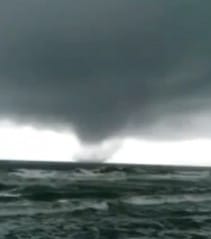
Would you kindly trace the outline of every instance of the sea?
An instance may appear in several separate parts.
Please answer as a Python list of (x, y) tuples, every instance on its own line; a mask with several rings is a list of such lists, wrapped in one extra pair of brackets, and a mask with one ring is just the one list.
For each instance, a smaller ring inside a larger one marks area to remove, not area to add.
[(49, 163), (43, 164), (16, 163), (0, 162), (0, 239), (177, 239), (200, 239), (211, 238), (211, 168), (202, 168), (158, 166), (151, 166), (96, 164), (57, 164), (53, 165)]

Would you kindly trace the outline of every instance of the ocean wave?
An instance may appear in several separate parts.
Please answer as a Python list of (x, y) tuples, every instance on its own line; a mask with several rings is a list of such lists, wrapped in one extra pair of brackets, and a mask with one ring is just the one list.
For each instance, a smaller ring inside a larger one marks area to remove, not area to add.
[(12, 205), (6, 206), (3, 208), (1, 210), (0, 218), (8, 216), (19, 216), (17, 217), (25, 216), (44, 215), (58, 214), (65, 213), (65, 214), (70, 213), (82, 213), (88, 211), (86, 210), (103, 211), (107, 211), (109, 207), (107, 202), (105, 201), (90, 201), (92, 200), (84, 201), (77, 201), (77, 203), (72, 202), (68, 199), (62, 201), (58, 200), (54, 205), (49, 206), (49, 204), (43, 203), (44, 204), (39, 204), (39, 206), (29, 203), (31, 202), (25, 201), (28, 203), (18, 205), (17, 203)]
[[(174, 171), (176, 172), (162, 173), (153, 173), (151, 174), (147, 173), (147, 172), (140, 175), (138, 175), (139, 179), (151, 180), (154, 181), (159, 180), (163, 181), (167, 180), (186, 181), (196, 181), (205, 179), (210, 178), (210, 171)], [(135, 176), (137, 176), (136, 174)]]
[(19, 200), (21, 196), (21, 194), (17, 193), (10, 192), (4, 191), (6, 192), (0, 192), (0, 202), (4, 202), (15, 201)]
[(211, 200), (211, 195), (209, 194), (205, 195), (191, 194), (187, 195), (181, 194), (183, 195), (172, 195), (174, 196), (167, 195), (163, 195), (155, 197), (147, 196), (134, 196), (123, 199), (121, 201), (128, 204), (144, 206), (145, 205), (153, 205), (170, 204), (189, 203), (195, 203), (206, 202), (210, 202)]
[(71, 170), (61, 172), (54, 170), (38, 170), (22, 169), (8, 173), (10, 177), (18, 177), (23, 179), (36, 180), (49, 180), (64, 181), (68, 181), (73, 182), (73, 181), (94, 180), (102, 180), (106, 181), (123, 180), (126, 178), (126, 174), (122, 171), (114, 170), (107, 170), (91, 169), (76, 168)]
[(211, 202), (210, 175), (209, 169), (204, 170), (190, 169), (167, 169), (151, 167), (126, 167), (118, 165), (114, 167), (104, 166), (93, 168), (73, 168), (69, 170), (43, 170), (25, 169), (2, 172), (0, 176), (0, 238), (69, 238), (73, 239), (100, 238), (199, 238), (201, 232), (205, 233), (203, 238), (207, 238), (211, 235), (210, 224)]
[(193, 170), (187, 171), (183, 170), (181, 171), (177, 171), (175, 172), (178, 177), (178, 178), (191, 179), (203, 179), (210, 178), (211, 176), (211, 172), (207, 170), (203, 171), (204, 170), (196, 171), (191, 171)]
[(40, 179), (51, 178), (56, 177), (57, 172), (52, 170), (37, 170), (33, 169), (35, 170), (23, 169), (19, 169), (19, 170), (12, 172), (9, 173), (10, 176), (15, 176), (28, 179)]

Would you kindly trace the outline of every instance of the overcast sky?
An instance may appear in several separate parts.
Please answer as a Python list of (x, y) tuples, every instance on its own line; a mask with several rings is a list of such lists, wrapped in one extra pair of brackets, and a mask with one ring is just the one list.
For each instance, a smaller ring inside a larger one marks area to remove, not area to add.
[(12, 1), (0, 0), (0, 117), (22, 122), (27, 122), (37, 124), (58, 124), (74, 128), (81, 139), (88, 141), (97, 141), (119, 135), (137, 135), (143, 138), (169, 139), (207, 137), (211, 137), (211, 29), (211, 4), (210, 0), (179, 0), (175, 1), (163, 0), (76, 0), (17, 0)]

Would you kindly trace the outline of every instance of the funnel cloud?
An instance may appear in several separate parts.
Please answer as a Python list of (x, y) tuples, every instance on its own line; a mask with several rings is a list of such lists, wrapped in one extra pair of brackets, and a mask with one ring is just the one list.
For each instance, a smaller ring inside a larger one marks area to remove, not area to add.
[(90, 142), (99, 142), (108, 138), (134, 135), (144, 138), (169, 139), (207, 137), (211, 136), (210, 120), (211, 116), (211, 64), (211, 17), (210, 12), (211, 2), (207, 0), (202, 1), (194, 0), (189, 1), (179, 0), (175, 1), (161, 0), (134, 0), (130, 1), (122, 0), (91, 0), (86, 2), (81, 0), (74, 1), (36, 0), (20, 1), (0, 1), (0, 8), (0, 107), (1, 118), (7, 118), (20, 122), (32, 123), (36, 125), (45, 124), (59, 125), (72, 128), (76, 131), (82, 141)]

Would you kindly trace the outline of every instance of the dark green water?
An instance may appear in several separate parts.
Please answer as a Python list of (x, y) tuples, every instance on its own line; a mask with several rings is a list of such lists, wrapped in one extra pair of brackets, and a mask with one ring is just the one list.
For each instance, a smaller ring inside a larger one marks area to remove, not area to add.
[(57, 170), (21, 169), (13, 170), (2, 169), (0, 173), (0, 239), (29, 238), (38, 239), (95, 239), (99, 238), (120, 239), (160, 238), (164, 239), (177, 238), (211, 238), (211, 169), (199, 169), (195, 168), (189, 169), (157, 167), (107, 166), (103, 165), (95, 168), (76, 167), (68, 170)]

